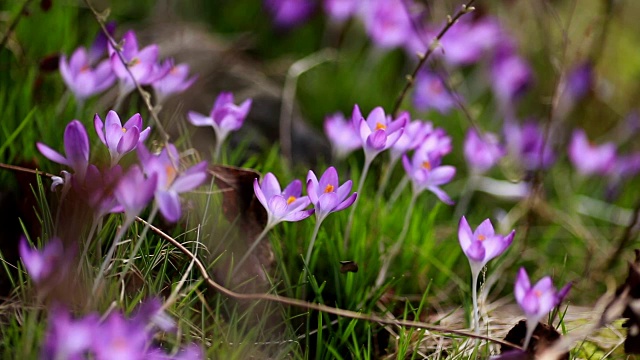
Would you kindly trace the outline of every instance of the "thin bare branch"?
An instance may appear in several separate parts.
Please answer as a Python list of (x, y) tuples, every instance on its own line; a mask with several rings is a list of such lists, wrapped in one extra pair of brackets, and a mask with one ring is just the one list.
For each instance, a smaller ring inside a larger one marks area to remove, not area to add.
[(173, 245), (190, 259), (195, 265), (201, 274), (206, 284), (212, 289), (230, 297), (241, 300), (259, 300), (279, 303), (282, 304), (331, 314), (342, 317), (378, 323), (386, 325), (391, 325), (417, 328), (445, 334), (469, 337), (479, 339), (498, 344), (510, 346), (520, 349), (520, 347), (503, 340), (476, 334), (462, 330), (457, 330), (422, 322), (392, 319), (383, 318), (374, 314), (363, 314), (358, 312), (331, 307), (323, 304), (313, 303), (301, 300), (271, 294), (257, 293), (249, 293), (245, 294), (235, 292), (219, 284), (212, 279), (203, 263), (188, 249), (179, 242), (138, 216), (136, 220), (147, 226), (154, 232)]

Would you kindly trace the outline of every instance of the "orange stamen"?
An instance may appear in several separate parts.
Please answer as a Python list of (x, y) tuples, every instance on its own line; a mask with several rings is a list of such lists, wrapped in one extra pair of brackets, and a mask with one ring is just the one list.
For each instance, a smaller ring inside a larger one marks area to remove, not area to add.
[(376, 125), (375, 129), (376, 131), (379, 130), (386, 130), (387, 126), (379, 122), (377, 122)]
[(478, 238), (479, 241), (483, 241), (486, 240), (486, 237), (483, 235), (479, 235)]
[(428, 170), (431, 170), (431, 165), (429, 161), (425, 161), (422, 163), (422, 167)]
[(329, 193), (334, 191), (334, 186), (330, 184), (329, 184), (325, 187), (324, 192), (325, 193)]
[(122, 127), (121, 131), (124, 133), (128, 132), (127, 131), (127, 129), (123, 127)]
[(167, 186), (173, 183), (177, 175), (177, 171), (176, 170), (173, 166), (169, 165), (168, 164), (165, 168), (165, 170), (167, 177)]
[(289, 196), (288, 200), (287, 198), (287, 203), (288, 205), (295, 201), (296, 199), (297, 198), (293, 196)]

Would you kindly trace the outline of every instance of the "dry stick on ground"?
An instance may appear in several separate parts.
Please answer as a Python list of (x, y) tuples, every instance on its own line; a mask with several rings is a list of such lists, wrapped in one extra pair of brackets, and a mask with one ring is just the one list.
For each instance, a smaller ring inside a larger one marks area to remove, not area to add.
[(358, 312), (336, 308), (321, 304), (311, 303), (306, 301), (269, 294), (244, 294), (235, 292), (219, 284), (212, 279), (203, 263), (189, 250), (179, 242), (158, 228), (150, 224), (140, 217), (136, 217), (136, 220), (147, 226), (154, 232), (173, 245), (190, 259), (198, 269), (206, 284), (215, 291), (219, 292), (230, 297), (241, 300), (260, 300), (278, 303), (331, 314), (342, 317), (366, 321), (375, 322), (382, 324), (418, 328), (441, 333), (475, 338), (498, 344), (510, 346), (520, 349), (520, 347), (503, 340), (475, 334), (467, 331), (451, 329), (422, 322), (388, 319), (372, 314), (363, 314)]
[(394, 118), (397, 117), (400, 107), (404, 99), (413, 85), (416, 77), (418, 73), (435, 49), (438, 48), (440, 40), (455, 23), (459, 18), (475, 9), (475, 8), (471, 6), (476, 0), (469, 0), (466, 4), (462, 5), (460, 10), (452, 17), (448, 17), (447, 23), (440, 31), (437, 35), (431, 42), (425, 54), (420, 54), (418, 63), (411, 74), (407, 76), (407, 81), (404, 87), (395, 102), (392, 114)]
[(11, 34), (17, 26), (20, 21), (24, 15), (26, 15), (28, 6), (32, 0), (26, 0), (23, 4), (19, 12), (13, 20), (11, 24), (9, 26), (1, 41), (0, 42), (0, 49), (4, 48)]
[(116, 41), (110, 34), (106, 27), (104, 14), (100, 14), (92, 5), (89, 0), (84, 0), (85, 3), (92, 12), (102, 31), (115, 51), (119, 59), (122, 63), (135, 86), (136, 89), (144, 101), (145, 105), (154, 121), (156, 126), (159, 130), (163, 137), (165, 142), (169, 142), (170, 137), (162, 125), (157, 115), (157, 113), (150, 101), (150, 94), (142, 88), (138, 81), (134, 77), (129, 67), (129, 63), (124, 58), (121, 52), (121, 48)]
[(53, 177), (57, 176), (55, 175), (37, 170), (27, 168), (8, 164), (2, 163), (0, 163), (0, 168), (4, 168), (9, 170), (25, 172), (32, 173), (38, 175), (44, 175), (48, 177)]

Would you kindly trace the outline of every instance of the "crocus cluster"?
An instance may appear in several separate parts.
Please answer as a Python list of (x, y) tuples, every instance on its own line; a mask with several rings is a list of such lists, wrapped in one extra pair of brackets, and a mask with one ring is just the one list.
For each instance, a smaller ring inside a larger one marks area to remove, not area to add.
[(362, 114), (358, 105), (355, 105), (353, 110), (352, 117), (353, 126), (358, 132), (365, 155), (365, 161), (370, 163), (381, 152), (390, 148), (395, 144), (403, 133), (405, 127), (409, 121), (409, 117), (407, 113), (401, 114), (398, 118), (394, 119), (390, 116), (385, 115), (384, 110), (380, 107), (374, 108), (365, 119)]
[(136, 313), (130, 318), (125, 317), (122, 313), (115, 311), (110, 314), (102, 321), (98, 313), (92, 313), (76, 319), (65, 309), (56, 305), (49, 313), (49, 324), (45, 334), (44, 345), (41, 354), (41, 359), (83, 359), (88, 355), (96, 359), (182, 359), (187, 360), (204, 358), (202, 350), (195, 344), (189, 345), (172, 356), (154, 344), (154, 337), (161, 331), (172, 331), (175, 327), (173, 320), (162, 310), (160, 302), (156, 299), (151, 299), (139, 305)]
[[(139, 50), (136, 36), (133, 31), (127, 31), (122, 39), (122, 48), (117, 50), (103, 33), (99, 34), (89, 51), (82, 47), (76, 49), (68, 61), (65, 55), (61, 55), (59, 66), (62, 77), (66, 85), (80, 103), (86, 99), (109, 88), (118, 80), (119, 86), (119, 100), (121, 100), (135, 88), (133, 79), (141, 85), (151, 85), (154, 89), (157, 97), (156, 102), (160, 103), (170, 96), (184, 91), (194, 83), (195, 77), (188, 78), (189, 67), (185, 64), (174, 65), (173, 60), (169, 59), (162, 63), (159, 62), (157, 45), (151, 45)], [(112, 37), (115, 29), (114, 24), (109, 24), (108, 28)], [(100, 60), (108, 50), (108, 59)]]
[[(143, 129), (142, 120), (139, 114), (135, 114), (123, 126), (117, 113), (110, 110), (104, 123), (97, 114), (94, 119), (95, 130), (102, 143), (106, 146), (110, 156), (111, 168), (101, 168), (89, 162), (89, 146), (88, 135), (84, 126), (78, 120), (74, 120), (67, 125), (64, 135), (65, 156), (41, 143), (36, 145), (44, 156), (53, 161), (70, 167), (73, 171), (71, 175), (56, 179), (57, 183), (64, 183), (64, 187), (71, 188), (79, 194), (81, 199), (85, 199), (94, 212), (94, 219), (112, 212), (124, 212), (131, 219), (140, 213), (154, 197), (161, 213), (170, 222), (176, 222), (181, 216), (181, 208), (179, 194), (192, 190), (206, 180), (206, 163), (202, 162), (184, 171), (179, 167), (179, 155), (173, 145), (169, 144), (158, 154), (151, 154), (143, 144), (149, 133), (150, 128)], [(124, 174), (118, 163), (125, 154), (137, 149), (140, 165), (133, 165)]]

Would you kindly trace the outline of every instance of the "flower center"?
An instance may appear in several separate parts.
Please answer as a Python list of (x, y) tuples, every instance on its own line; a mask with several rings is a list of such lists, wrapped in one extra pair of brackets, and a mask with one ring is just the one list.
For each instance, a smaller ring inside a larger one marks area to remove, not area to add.
[(443, 91), (444, 90), (441, 82), (439, 79), (436, 79), (430, 82), (430, 90), (435, 94), (441, 94)]
[(422, 164), (422, 166), (424, 169), (431, 170), (432, 168), (431, 163), (428, 161), (424, 161)]
[(535, 290), (534, 293), (535, 296), (539, 298), (542, 296), (542, 292), (539, 290)]
[(329, 193), (334, 191), (334, 186), (330, 184), (329, 184), (325, 187), (324, 192), (325, 193)]
[(289, 196), (287, 200), (287, 204), (289, 205), (290, 204), (296, 200), (296, 197), (294, 196)]
[(132, 67), (140, 63), (141, 62), (139, 58), (136, 57), (134, 58), (130, 61), (129, 66)]
[(167, 177), (167, 186), (168, 186), (173, 183), (177, 175), (177, 172), (175, 168), (171, 165), (167, 165), (165, 168), (165, 170)]
[(375, 129), (376, 131), (379, 130), (386, 130), (387, 126), (379, 122), (377, 122), (376, 125)]
[(486, 240), (486, 237), (483, 235), (478, 235), (478, 241), (482, 241)]
[(88, 64), (83, 66), (82, 66), (80, 70), (80, 72), (85, 72), (89, 71), (90, 68)]
[(121, 133), (126, 133), (127, 131), (127, 129), (123, 127), (122, 127), (121, 131), (123, 132)]

